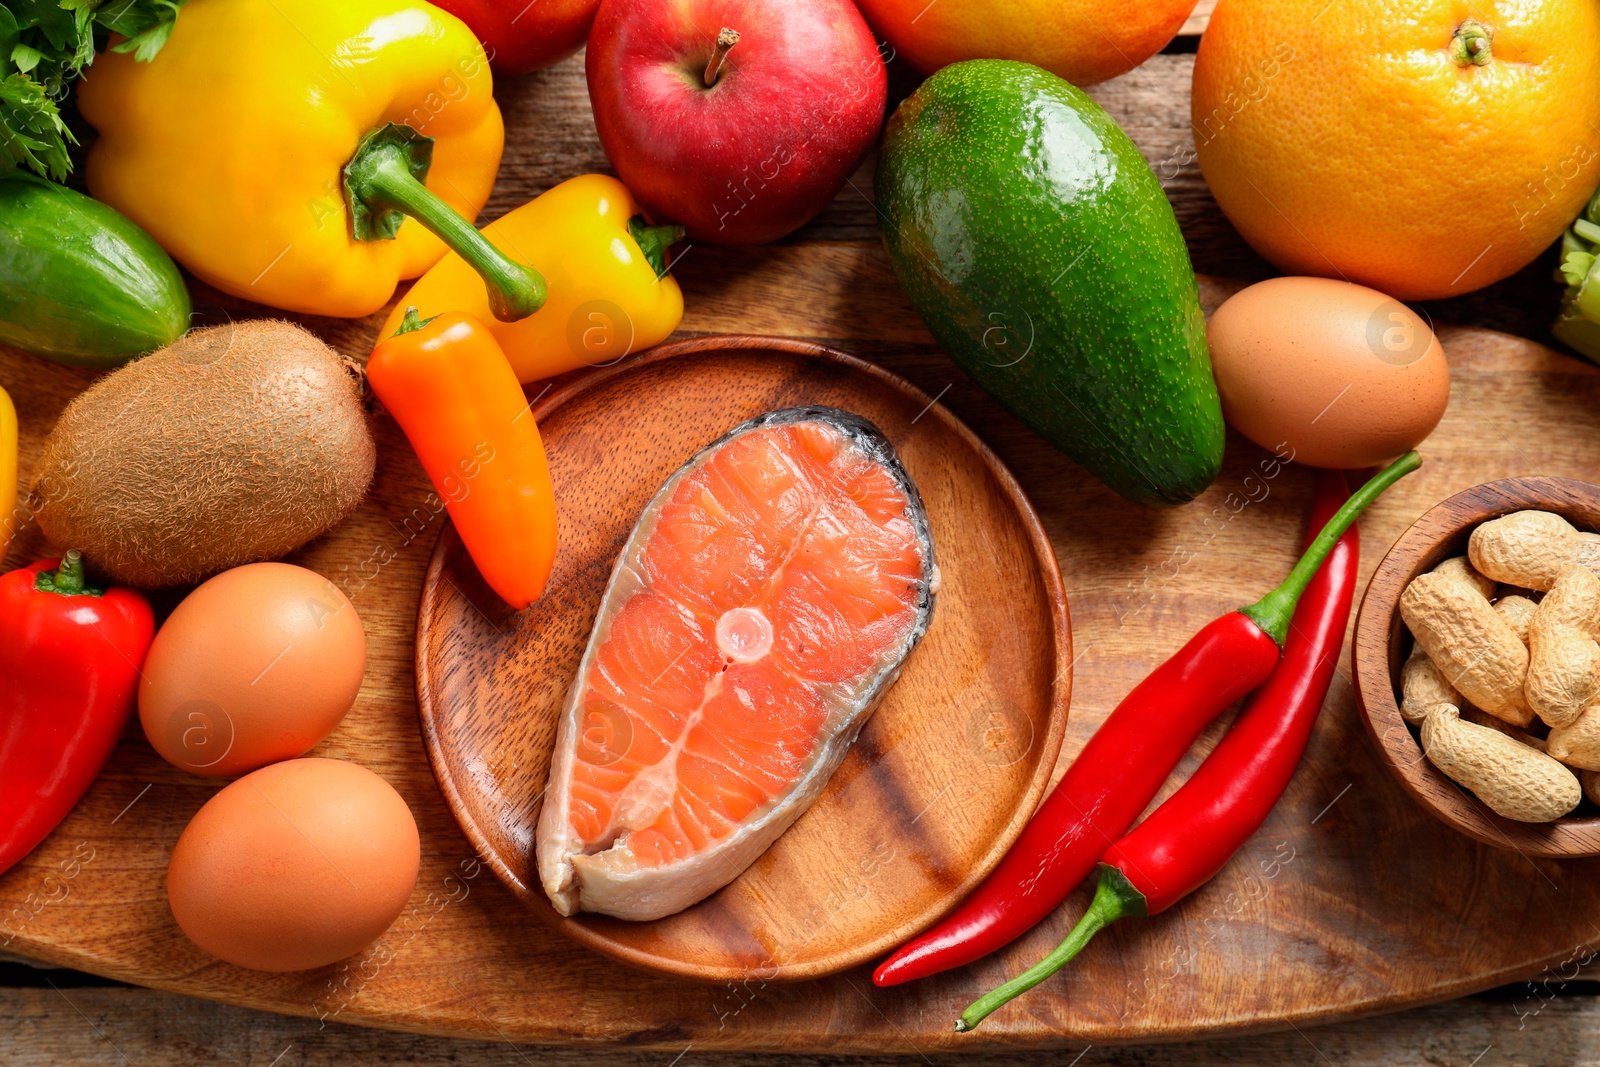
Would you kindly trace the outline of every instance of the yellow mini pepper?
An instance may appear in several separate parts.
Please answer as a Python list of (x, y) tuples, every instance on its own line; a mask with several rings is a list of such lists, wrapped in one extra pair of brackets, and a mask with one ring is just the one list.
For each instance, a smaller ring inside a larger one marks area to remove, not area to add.
[(17, 508), (18, 427), (14, 405), (4, 389), (0, 387), (0, 559), (4, 556), (11, 540), (20, 524)]
[(165, 47), (149, 62), (107, 50), (86, 73), (77, 93), (81, 115), (100, 132), (86, 163), (92, 195), (132, 218), (197, 277), (233, 295), (302, 313), (355, 317), (370, 314), (388, 302), (399, 280), (420, 275), (450, 247), (464, 254), (495, 291), (494, 313), (510, 318), (529, 314), (542, 302), (542, 280), (484, 243), (470, 223), (489, 197), (505, 137), (484, 49), (465, 24), (435, 6), (415, 0), (194, 0), (186, 5)]
[(400, 329), (405, 307), (414, 307), (423, 318), (460, 310), (483, 320), (492, 331), (519, 378), (524, 383), (582, 367), (605, 365), (666, 338), (677, 326), (683, 314), (683, 298), (677, 282), (666, 272), (668, 247), (683, 237), (681, 226), (648, 224), (627, 188), (613, 177), (591, 174), (569, 179), (483, 228), (484, 237), (511, 258), (537, 269), (547, 281), (547, 302), (539, 313), (515, 322), (492, 321), (484, 287), (461, 257), (450, 253), (413, 286), (379, 331), (380, 341)]

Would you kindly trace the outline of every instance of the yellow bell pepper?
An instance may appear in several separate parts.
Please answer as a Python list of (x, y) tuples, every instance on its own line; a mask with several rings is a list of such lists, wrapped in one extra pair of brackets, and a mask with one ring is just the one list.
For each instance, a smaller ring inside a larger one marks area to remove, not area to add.
[(396, 334), (408, 306), (424, 318), (460, 310), (486, 321), (522, 383), (586, 366), (604, 365), (664, 340), (677, 326), (683, 314), (683, 298), (677, 282), (666, 271), (666, 248), (683, 237), (682, 227), (647, 225), (636, 202), (623, 184), (610, 176), (591, 174), (569, 179), (483, 228), (484, 237), (509, 256), (536, 269), (548, 280), (547, 303), (539, 313), (512, 323), (490, 320), (484, 288), (460, 256), (448, 254), (413, 286), (379, 331), (380, 341)]
[(4, 389), (0, 387), (0, 558), (4, 557), (10, 541), (21, 524), (17, 506), (18, 427), (14, 405)]
[(196, 276), (227, 293), (296, 312), (347, 317), (370, 315), (390, 299), (399, 280), (420, 275), (450, 247), (463, 253), (496, 289), (495, 312), (508, 318), (528, 314), (542, 301), (542, 280), (492, 250), (470, 224), (489, 196), (503, 148), (504, 131), (483, 46), (459, 19), (420, 0), (194, 0), (186, 5), (165, 47), (148, 63), (110, 50), (99, 57), (78, 88), (79, 111), (100, 133), (86, 160), (92, 195), (132, 218)]

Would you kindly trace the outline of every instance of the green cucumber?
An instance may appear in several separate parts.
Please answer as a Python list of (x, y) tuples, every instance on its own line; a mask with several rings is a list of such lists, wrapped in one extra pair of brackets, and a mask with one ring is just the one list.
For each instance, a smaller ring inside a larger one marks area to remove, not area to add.
[(1038, 67), (1012, 61), (976, 60), (949, 65), (925, 81), (895, 112), (886, 127), (875, 187), (883, 235), (894, 271), (914, 307), (952, 359), (1013, 414), (1119, 493), (1140, 504), (1178, 504), (1193, 499), (1213, 481), (1221, 465), (1225, 430), (1209, 357), (1196, 281), (1172, 208), (1146, 161), (1116, 123), (1079, 89)]
[(180, 338), (190, 326), (191, 305), (188, 291), (174, 262), (149, 234), (115, 210), (81, 193), (19, 171), (0, 181), (0, 343), (62, 363), (110, 369)]

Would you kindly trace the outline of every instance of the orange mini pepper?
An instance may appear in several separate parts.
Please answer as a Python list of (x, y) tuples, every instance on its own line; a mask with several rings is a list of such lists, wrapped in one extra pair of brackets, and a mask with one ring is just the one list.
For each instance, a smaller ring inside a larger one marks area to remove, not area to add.
[(377, 346), (366, 365), (369, 385), (401, 427), (446, 506), (466, 548), (490, 588), (519, 611), (539, 597), (551, 571), (558, 538), (553, 486), (542, 440), (517, 377), (492, 333), (478, 317), (449, 311), (424, 321), (409, 307), (400, 330)]

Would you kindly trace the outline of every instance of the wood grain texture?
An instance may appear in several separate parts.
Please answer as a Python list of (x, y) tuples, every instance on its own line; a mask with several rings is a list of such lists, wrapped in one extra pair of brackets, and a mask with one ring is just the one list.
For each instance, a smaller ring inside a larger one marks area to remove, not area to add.
[(1186, 20), (1180, 32), (1180, 36), (1197, 36), (1203, 33), (1208, 24), (1211, 13), (1216, 5), (1216, 0), (1198, 0), (1196, 6)]
[(1600, 997), (1571, 992), (1572, 984), (1555, 979), (1390, 1015), (1318, 1027), (1159, 1046), (1119, 1048), (1073, 1044), (1046, 1058), (1037, 1053), (992, 1051), (842, 1058), (828, 1053), (775, 1055), (707, 1052), (688, 1044), (664, 1051), (564, 1049), (405, 1034), (290, 1018), (138, 988), (81, 988), (59, 973), (51, 987), (0, 990), (0, 1012), (8, 1023), (0, 1032), (0, 1061), (11, 1067), (126, 1067), (130, 1064), (166, 1067), (376, 1067), (740, 1067), (1064, 1067), (1283, 1067), (1286, 1063), (1343, 1067), (1504, 1067), (1511, 1065), (1599, 1066)]
[[(1347, 674), (1341, 674), (1284, 804), (1213, 884), (1164, 916), (1112, 928), (1064, 974), (968, 1036), (950, 1033), (952, 1018), (978, 992), (1014, 974), (1052, 948), (1087, 904), (1082, 893), (1010, 950), (963, 972), (892, 990), (875, 990), (864, 970), (782, 987), (755, 979), (709, 987), (647, 976), (580, 949), (534, 920), (475, 855), (437, 792), (418, 733), (412, 664), (417, 598), (443, 510), (390, 418), (374, 417), (380, 460), (373, 494), (352, 519), (293, 558), (338, 580), (361, 614), (369, 642), (369, 674), (351, 715), (315, 752), (360, 761), (393, 783), (416, 812), (424, 848), (423, 876), (403, 918), (362, 957), (317, 973), (257, 975), (214, 962), (182, 938), (165, 905), (164, 866), (179, 831), (217, 787), (162, 763), (133, 728), (83, 802), (36, 854), (0, 878), (0, 948), (151, 986), (304, 1016), (531, 1043), (624, 1043), (668, 1050), (728, 1048), (925, 1051), (1155, 1040), (1309, 1024), (1437, 1000), (1534, 974), (1585, 949), (1596, 933), (1584, 917), (1600, 904), (1597, 863), (1525, 859), (1442, 830), (1388, 775), (1362, 734)], [(1152, 513), (1125, 503), (1006, 415), (940, 353), (897, 291), (875, 233), (869, 163), (820, 219), (772, 249), (732, 251), (692, 247), (675, 268), (689, 300), (683, 331), (768, 333), (822, 340), (906, 377), (972, 427), (1015, 473), (1050, 534), (1073, 607), (1075, 693), (1061, 760), (1071, 759), (1121, 696), (1206, 619), (1259, 597), (1291, 565), (1311, 491), (1307, 473), (1278, 467), (1236, 435), (1217, 485), (1190, 507)], [(1366, 573), (1413, 519), (1449, 494), (1494, 478), (1534, 473), (1591, 479), (1600, 467), (1600, 373), (1536, 344), (1487, 331), (1446, 326), (1440, 333), (1452, 365), (1454, 395), (1422, 469), (1389, 492), (1362, 520)], [(1198, 266), (1247, 279), (1266, 274), (1205, 194), (1188, 145), (1187, 86), (1192, 56), (1170, 55), (1095, 89), (1095, 95), (1132, 134), (1167, 185)], [(513, 136), (489, 216), (601, 161), (576, 60), (500, 89)], [(94, 375), (4, 352), (0, 381), (18, 403), (25, 478), (56, 415)], [(1428, 307), (1435, 321), (1509, 325), (1543, 336), (1559, 293), (1543, 263), (1477, 296)], [(364, 357), (382, 319), (298, 319), (341, 350)], [(265, 313), (195, 284), (196, 301), (207, 321)], [(13, 565), (46, 550), (31, 527), (7, 557)], [(1222, 733), (1218, 723), (1179, 769), (1179, 781)], [(1229, 287), (1203, 284), (1210, 307)]]
[(1600, 486), (1571, 479), (1540, 476), (1506, 479), (1475, 486), (1449, 497), (1422, 515), (1395, 542), (1376, 569), (1362, 603), (1353, 637), (1352, 664), (1359, 709), (1368, 734), (1384, 762), (1407, 792), (1444, 824), (1479, 841), (1528, 856), (1560, 858), (1600, 856), (1600, 818), (1593, 803), (1585, 799), (1575, 813), (1546, 824), (1522, 823), (1498, 816), (1426, 759), (1415, 731), (1405, 723), (1399, 711), (1400, 670), (1414, 643), (1397, 610), (1400, 598), (1409, 583), (1447, 558), (1464, 555), (1470, 533), (1481, 523), (1518, 510), (1556, 511), (1582, 530), (1600, 530)]
[[(703, 981), (789, 981), (831, 974), (882, 956), (949, 910), (997, 864), (1049, 783), (1066, 722), (1072, 659), (1066, 601), (1049, 539), (1016, 482), (981, 441), (921, 391), (869, 363), (805, 342), (721, 336), (680, 342), (574, 383), (535, 405), (561, 507), (561, 545), (547, 598), (514, 616), (486, 588), (452, 527), (440, 538), (425, 579), (418, 624), (417, 678), (424, 741), (451, 810), (490, 869), (541, 918), (585, 946), (636, 966)], [(645, 924), (590, 914), (561, 919), (544, 895), (528, 843), (535, 835), (562, 703), (577, 671), (611, 570), (640, 513), (660, 487), (704, 446), (755, 415), (812, 403), (864, 416), (888, 437), (922, 496), (933, 534), (940, 584), (931, 628), (817, 801), (755, 864), (726, 888), (684, 912)]]

